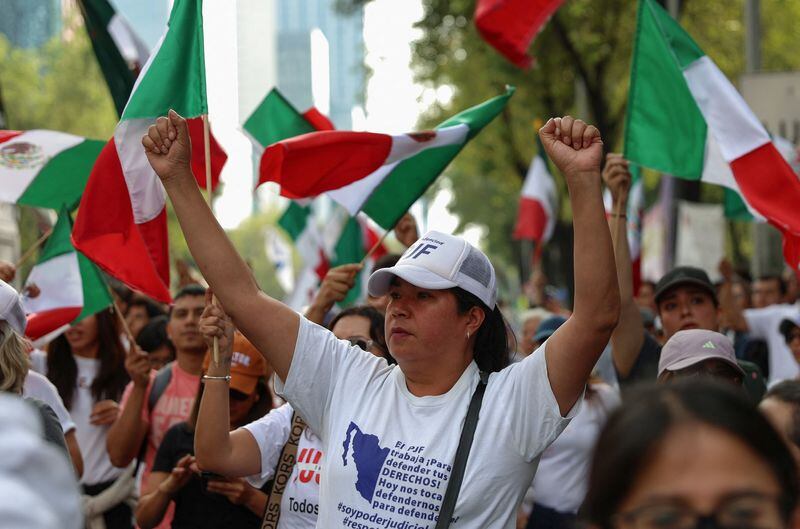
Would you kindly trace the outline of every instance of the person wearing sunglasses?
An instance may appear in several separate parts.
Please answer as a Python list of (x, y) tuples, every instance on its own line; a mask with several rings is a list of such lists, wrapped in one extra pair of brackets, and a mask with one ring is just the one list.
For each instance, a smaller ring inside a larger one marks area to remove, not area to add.
[[(151, 473), (143, 485), (141, 498), (136, 511), (137, 524), (143, 529), (151, 528), (160, 524), (171, 502), (175, 503), (175, 512), (171, 527), (175, 529), (232, 527), (258, 529), (266, 503), (268, 489), (263, 482), (254, 486), (241, 479), (231, 479), (217, 474), (202, 472), (195, 461), (194, 448), (200, 403), (205, 387), (201, 385), (188, 420), (176, 424), (167, 430), (156, 454)], [(229, 387), (226, 392), (226, 411), (216, 419), (222, 429), (237, 428), (264, 415), (272, 406), (271, 395), (266, 383), (267, 366), (262, 356), (253, 348), (243, 346), (242, 341), (231, 334), (230, 341), (222, 343), (226, 349), (225, 360), (230, 367)], [(212, 356), (208, 352), (203, 363), (203, 373), (208, 372)]]
[(667, 384), (653, 385), (632, 390), (629, 396), (610, 418), (598, 440), (590, 473), (588, 492), (582, 510), (582, 517), (591, 529), (784, 529), (796, 526), (798, 518), (798, 474), (792, 456), (780, 435), (743, 392), (722, 381), (689, 377)]
[[(223, 385), (215, 384), (205, 388), (198, 419), (195, 447), (198, 467), (204, 470), (235, 478), (247, 476), (250, 483), (259, 486), (270, 480), (275, 480), (281, 454), (289, 439), (295, 411), (288, 403), (273, 410), (263, 417), (234, 431), (225, 428), (219, 414), (227, 407), (225, 400), (231, 399), (230, 410), (235, 409), (233, 399), (238, 397), (233, 390), (226, 393)], [(320, 476), (323, 454), (323, 445), (318, 436), (306, 426), (299, 438), (296, 460), (280, 502), (278, 528), (315, 527), (317, 522)], [(371, 306), (364, 305), (347, 308), (336, 315), (328, 326), (336, 337), (378, 357), (386, 360), (387, 364), (395, 364), (394, 359), (389, 355), (385, 340), (383, 315)], [(222, 364), (226, 364), (230, 350), (229, 346), (233, 325), (221, 307), (208, 304), (200, 322), (200, 329), (209, 342), (218, 336)]]

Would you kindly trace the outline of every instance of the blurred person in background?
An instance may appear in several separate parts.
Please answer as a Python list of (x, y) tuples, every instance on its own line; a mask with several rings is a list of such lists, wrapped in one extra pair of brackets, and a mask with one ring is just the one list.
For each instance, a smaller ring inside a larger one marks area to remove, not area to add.
[(169, 320), (168, 316), (158, 316), (149, 321), (141, 330), (136, 339), (137, 346), (147, 354), (149, 362), (150, 368), (157, 371), (169, 363), (175, 360), (175, 346), (169, 338), (167, 329)]
[(800, 471), (800, 381), (793, 380), (781, 382), (770, 388), (761, 402), (759, 408), (783, 437)]
[(129, 302), (127, 311), (125, 315), (126, 322), (133, 337), (136, 339), (141, 331), (149, 321), (156, 317), (166, 315), (166, 313), (159, 304), (140, 294), (135, 294)]
[[(65, 332), (49, 343), (45, 361), (46, 375), (56, 388), (76, 425), (76, 435), (83, 459), (84, 469), (80, 482), (87, 497), (106, 497), (113, 493), (112, 501), (103, 502), (107, 508), (101, 514), (108, 529), (130, 528), (132, 511), (126, 500), (130, 497), (133, 488), (132, 469), (116, 468), (111, 462), (105, 448), (109, 429), (119, 414), (119, 400), (129, 379), (124, 367), (125, 352), (120, 341), (116, 316), (107, 308), (74, 324)], [(42, 353), (34, 350), (30, 356), (36, 360)], [(113, 491), (104, 494), (109, 488)], [(121, 483), (112, 489), (117, 482)]]
[(598, 440), (590, 472), (589, 487), (581, 514), (587, 525), (597, 529), (691, 529), (701, 527), (727, 529), (787, 529), (797, 524), (798, 476), (794, 461), (782, 438), (743, 393), (724, 383), (693, 379), (684, 379), (670, 384), (643, 387), (635, 391), (610, 417)]

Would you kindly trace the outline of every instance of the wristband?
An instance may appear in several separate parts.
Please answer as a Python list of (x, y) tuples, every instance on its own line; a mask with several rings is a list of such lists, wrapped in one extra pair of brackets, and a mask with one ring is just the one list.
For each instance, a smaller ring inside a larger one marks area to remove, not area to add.
[(202, 378), (203, 381), (210, 380), (223, 380), (229, 383), (231, 379), (231, 375), (219, 376), (207, 375), (203, 375)]

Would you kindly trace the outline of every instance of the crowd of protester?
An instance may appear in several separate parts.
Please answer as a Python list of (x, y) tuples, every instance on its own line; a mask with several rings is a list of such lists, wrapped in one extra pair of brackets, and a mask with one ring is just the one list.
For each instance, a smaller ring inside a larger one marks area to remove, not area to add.
[(439, 527), (568, 529), (582, 525), (603, 529), (778, 529), (797, 526), (800, 458), (800, 307), (795, 273), (755, 278), (720, 262), (721, 283), (713, 284), (704, 270), (680, 265), (634, 291), (624, 214), (604, 214), (600, 183), (610, 188), (616, 212), (624, 211), (632, 179), (625, 159), (610, 153), (602, 164), (602, 142), (597, 129), (571, 117), (551, 120), (540, 130), (543, 146), (566, 179), (573, 210), (575, 238), (574, 299), (571, 310), (546, 295), (547, 278), (536, 269), (529, 286), (530, 307), (518, 313), (499, 307), (495, 271), (485, 254), (462, 239), (434, 231), (419, 237), (410, 215), (398, 225), (396, 237), (408, 250), (381, 258), (372, 268), (365, 305), (338, 308), (362, 269), (357, 262), (330, 269), (303, 316), (262, 293), (207, 207), (186, 164), (174, 163), (187, 148), (185, 122), (174, 116), (160, 119), (143, 141), (151, 163), (163, 181), (207, 289), (188, 273), (167, 307), (114, 283), (115, 307), (83, 319), (44, 345), (27, 342), (21, 296), (10, 286), (16, 271), (10, 263), (0, 263), (0, 449), (0, 527), (183, 528)]

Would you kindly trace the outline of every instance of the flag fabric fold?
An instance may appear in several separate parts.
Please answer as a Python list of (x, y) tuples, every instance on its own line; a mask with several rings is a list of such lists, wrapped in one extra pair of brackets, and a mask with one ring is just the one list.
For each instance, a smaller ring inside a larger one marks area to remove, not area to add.
[(522, 187), (517, 218), (512, 236), (516, 240), (531, 240), (543, 244), (547, 243), (553, 234), (557, 212), (557, 203), (555, 182), (548, 168), (547, 160), (541, 143), (537, 140), (538, 150), (532, 161)]
[(625, 157), (630, 161), (683, 178), (697, 180), (724, 186), (740, 195), (750, 210), (764, 217), (784, 234), (784, 258), (793, 269), (800, 267), (800, 219), (795, 212), (800, 200), (800, 182), (790, 166), (778, 151), (761, 123), (734, 87), (714, 63), (668, 13), (653, 0), (640, 0), (630, 86), (625, 138)]
[[(198, 0), (176, 0), (170, 16), (168, 29), (137, 80), (112, 140), (107, 143), (96, 161), (83, 196), (73, 232), (73, 241), (78, 249), (107, 272), (132, 288), (162, 302), (169, 302), (169, 263), (164, 189), (148, 162), (141, 141), (149, 126), (171, 109), (190, 118), (207, 114), (206, 89), (202, 21), (202, 2)], [(193, 150), (203, 151), (196, 144)]]
[(527, 52), (533, 40), (564, 0), (478, 0), (475, 13), (475, 25), (484, 40), (515, 65), (521, 68), (529, 68), (534, 60)]
[(108, 288), (100, 272), (88, 259), (75, 249), (70, 240), (71, 220), (66, 209), (62, 209), (52, 233), (44, 245), (38, 261), (31, 271), (26, 281), (26, 288), (34, 285), (38, 291), (36, 297), (31, 297), (29, 288), (23, 299), (23, 303), (28, 317), (26, 335), (33, 340), (63, 332), (69, 325), (108, 307), (112, 302)]
[(501, 112), (515, 90), (509, 86), (506, 93), (460, 113), (439, 125), (435, 130), (394, 136), (367, 132), (326, 131), (311, 133), (275, 143), (266, 149), (261, 160), (260, 182), (273, 181), (281, 185), (281, 194), (293, 198), (309, 198), (324, 193), (340, 204), (353, 216), (362, 210), (385, 229), (390, 229), (408, 209), (425, 191), (465, 145)]
[(0, 201), (59, 210), (63, 205), (72, 210), (77, 206), (93, 165), (104, 145), (103, 141), (87, 139), (58, 131), (42, 130), (18, 131), (0, 130), (0, 180), (4, 183), (0, 188)]

